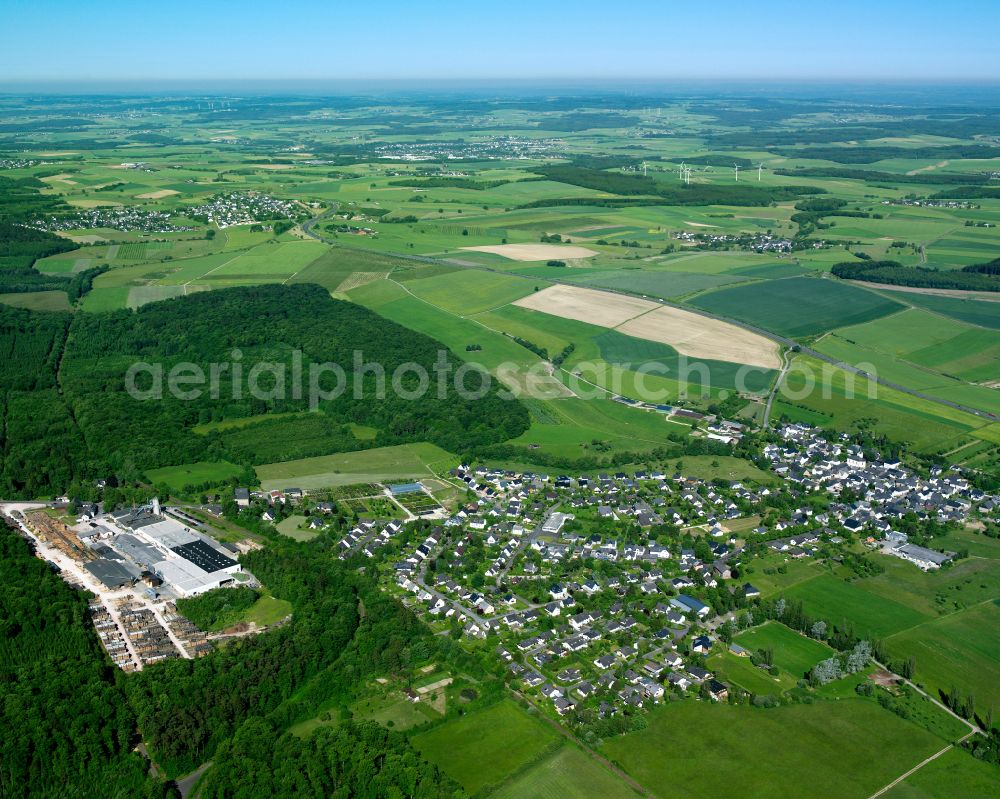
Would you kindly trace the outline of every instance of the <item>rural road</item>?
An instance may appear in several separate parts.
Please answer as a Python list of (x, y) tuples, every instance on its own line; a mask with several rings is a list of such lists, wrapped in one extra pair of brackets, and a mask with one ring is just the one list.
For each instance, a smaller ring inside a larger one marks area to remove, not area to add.
[(185, 776), (180, 778), (176, 782), (181, 798), (186, 799), (190, 796), (191, 792), (196, 785), (198, 781), (212, 764), (210, 761), (201, 765), (199, 768)]
[[(949, 745), (925, 759), (905, 773), (870, 796), (868, 799), (875, 799), (883, 795), (913, 774), (931, 762), (943, 755), (954, 747), (954, 743)], [(962, 738), (956, 743), (961, 743), (976, 733), (970, 732)]]
[(922, 761), (905, 773), (869, 797), (869, 799), (874, 799), (883, 795), (917, 771), (944, 754), (956, 745), (961, 743), (976, 734), (980, 734), (982, 730), (972, 722), (958, 715), (941, 702), (908, 679), (904, 678), (893, 672), (886, 666), (874, 660), (875, 664), (929, 700), (939, 708), (969, 728), (967, 733), (955, 743), (950, 744)]
[[(671, 302), (658, 298), (646, 298), (663, 306), (691, 312), (713, 320), (724, 322), (757, 334), (776, 342), (792, 350), (829, 364), (848, 372), (863, 377), (871, 382), (930, 402), (948, 407), (991, 421), (1000, 421), (1000, 415), (973, 408), (938, 397), (934, 397), (884, 379), (806, 346), (792, 339), (745, 322), (686, 305)], [(462, 263), (422, 256), (397, 253), (386, 253), (392, 257), (431, 264), (452, 263), (461, 267), (537, 281), (536, 277), (492, 268), (482, 265), (472, 266)], [(335, 205), (330, 209), (302, 224), (302, 232), (315, 239), (348, 250), (369, 253), (367, 249), (347, 246), (325, 238), (312, 230), (317, 223), (335, 213), (339, 206)], [(617, 289), (601, 288), (604, 292), (630, 297), (641, 296)], [(547, 282), (558, 285), (578, 286), (571, 282), (547, 278)]]
[(969, 728), (971, 734), (982, 732), (980, 728), (972, 722), (957, 714), (940, 701), (928, 693), (910, 680), (895, 673), (885, 665), (873, 659), (875, 664), (893, 676), (894, 678), (903, 682), (908, 686), (929, 700), (935, 705), (961, 723)]
[(775, 398), (790, 367), (791, 363), (787, 351), (782, 353), (782, 368), (774, 383), (774, 387), (770, 393), (767, 401), (763, 418), (763, 424), (766, 428), (769, 425), (773, 403)]

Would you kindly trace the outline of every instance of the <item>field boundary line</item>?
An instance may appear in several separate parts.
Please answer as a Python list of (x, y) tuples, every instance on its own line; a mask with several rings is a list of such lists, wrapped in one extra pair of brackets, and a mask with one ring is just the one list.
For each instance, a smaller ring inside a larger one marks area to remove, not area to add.
[(186, 287), (197, 280), (202, 280), (210, 274), (237, 260), (248, 251), (239, 251), (239, 254), (221, 264), (196, 278), (193, 278), (182, 285), (185, 289), (186, 294)]
[[(953, 743), (928, 757), (890, 783), (871, 795), (868, 799), (876, 799), (884, 794), (927, 765), (940, 757), (952, 749), (957, 745)], [(969, 732), (955, 743), (960, 744), (980, 731), (978, 729)]]
[[(963, 613), (997, 601), (998, 597), (991, 597), (980, 601), (974, 604), (927, 619), (890, 635), (885, 638), (886, 642), (893, 637), (898, 636), (916, 629)], [(981, 560), (992, 561), (995, 559), (979, 556), (970, 556), (970, 560), (975, 557)], [(875, 593), (874, 595), (884, 599), (889, 598)]]
[(641, 795), (655, 799), (656, 795), (607, 758), (599, 754), (562, 725), (545, 715), (542, 711), (533, 701), (516, 690), (511, 689), (512, 693), (518, 698), (528, 703), (538, 714), (538, 718), (550, 725), (565, 738), (577, 746), (592, 759), (600, 765), (618, 777), (630, 787)]
[[(657, 300), (661, 306), (676, 308), (730, 324), (758, 334), (789, 348), (798, 347), (801, 354), (826, 362), (843, 371), (861, 376), (870, 381), (896, 391), (982, 419), (991, 423), (1000, 421), (1000, 415), (971, 408), (958, 403), (929, 395), (871, 375), (857, 368), (839, 361), (791, 338), (742, 321), (694, 307), (665, 300)], [(339, 244), (312, 232), (312, 225), (325, 215), (334, 212), (334, 208), (303, 224), (303, 230), (315, 239), (349, 250), (369, 252), (360, 248)], [(424, 256), (401, 254), (393, 254), (399, 258), (429, 264), (440, 264), (438, 260)], [(505, 274), (525, 279), (534, 279), (530, 276), (483, 266), (467, 267), (489, 272)], [(598, 289), (607, 293), (631, 297), (639, 296), (625, 291), (610, 289)], [(549, 280), (554, 285), (577, 285), (566, 281)], [(880, 292), (868, 289), (874, 293)]]

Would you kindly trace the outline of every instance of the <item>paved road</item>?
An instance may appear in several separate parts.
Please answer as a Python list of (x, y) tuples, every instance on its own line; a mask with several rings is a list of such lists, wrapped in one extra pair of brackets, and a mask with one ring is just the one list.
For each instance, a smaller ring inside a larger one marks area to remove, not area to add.
[[(716, 314), (688, 305), (680, 304), (657, 298), (645, 297), (650, 301), (731, 324), (762, 336), (803, 354), (864, 378), (879, 385), (991, 421), (1000, 421), (1000, 415), (973, 408), (938, 397), (932, 396), (884, 379), (806, 346), (792, 339), (739, 320)], [(463, 267), (536, 281), (535, 277), (505, 270), (494, 269), (484, 265), (470, 265), (465, 262), (398, 253), (390, 253), (393, 257), (433, 264), (450, 263)], [(325, 238), (313, 230), (315, 224), (336, 212), (337, 205), (302, 225), (303, 232), (310, 237), (348, 250), (369, 253), (370, 250), (347, 246)], [(633, 297), (638, 295), (616, 289), (600, 288), (605, 292)], [(579, 285), (568, 281), (546, 278), (549, 283), (571, 286)]]
[(187, 799), (198, 781), (212, 764), (210, 761), (203, 764), (197, 769), (189, 774), (176, 780), (176, 783), (182, 799)]
[[(511, 555), (507, 563), (495, 580), (498, 588), (501, 582), (507, 575), (518, 555), (522, 552), (540, 535), (542, 523), (538, 523), (531, 532), (524, 535), (519, 542), (515, 550)], [(560, 503), (557, 502), (546, 509), (543, 518), (547, 518), (549, 514), (559, 507)], [(528, 603), (531, 609), (542, 606), (536, 604)]]

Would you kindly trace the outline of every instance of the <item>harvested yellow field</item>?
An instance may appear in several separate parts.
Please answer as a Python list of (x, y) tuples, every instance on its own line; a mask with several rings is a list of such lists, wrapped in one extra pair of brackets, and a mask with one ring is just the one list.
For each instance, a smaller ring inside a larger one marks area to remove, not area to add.
[(71, 179), (71, 173), (63, 173), (55, 175), (43, 177), (40, 179), (44, 182), (58, 182), (66, 184), (77, 185), (77, 181)]
[(667, 344), (675, 348), (679, 353), (695, 358), (741, 363), (769, 369), (781, 369), (781, 361), (778, 345), (769, 339), (734, 325), (673, 307), (659, 307), (654, 310), (624, 323), (616, 328), (619, 332), (635, 337)]
[(613, 328), (626, 335), (667, 344), (682, 354), (694, 358), (726, 361), (771, 369), (781, 369), (780, 349), (776, 343), (767, 338), (737, 326), (688, 311), (666, 306), (644, 299), (575, 286), (555, 285), (517, 300), (514, 305), (560, 317), (584, 322), (601, 327)]
[(566, 260), (594, 257), (596, 252), (583, 247), (567, 245), (545, 244), (526, 244), (509, 244), (463, 247), (462, 250), (495, 254), (516, 261), (537, 261), (553, 259)]
[(180, 191), (166, 189), (150, 192), (143, 194), (137, 195), (137, 199), (150, 199), (154, 200), (161, 199), (174, 195), (180, 194)]
[(616, 327), (633, 318), (659, 307), (657, 303), (633, 297), (574, 286), (554, 285), (541, 291), (529, 295), (513, 303), (514, 305), (560, 317), (585, 322), (603, 327)]

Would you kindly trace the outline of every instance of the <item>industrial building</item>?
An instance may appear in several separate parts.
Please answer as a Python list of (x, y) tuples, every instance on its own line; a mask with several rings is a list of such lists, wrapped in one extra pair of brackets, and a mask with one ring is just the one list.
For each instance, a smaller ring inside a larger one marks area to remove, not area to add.
[(119, 588), (142, 579), (151, 585), (162, 585), (162, 589), (182, 597), (194, 596), (235, 582), (237, 573), (242, 571), (240, 564), (215, 540), (162, 513), (155, 499), (152, 505), (114, 512), (105, 517), (99, 525), (90, 528), (90, 534), (80, 536), (98, 556), (85, 567), (108, 588)]

